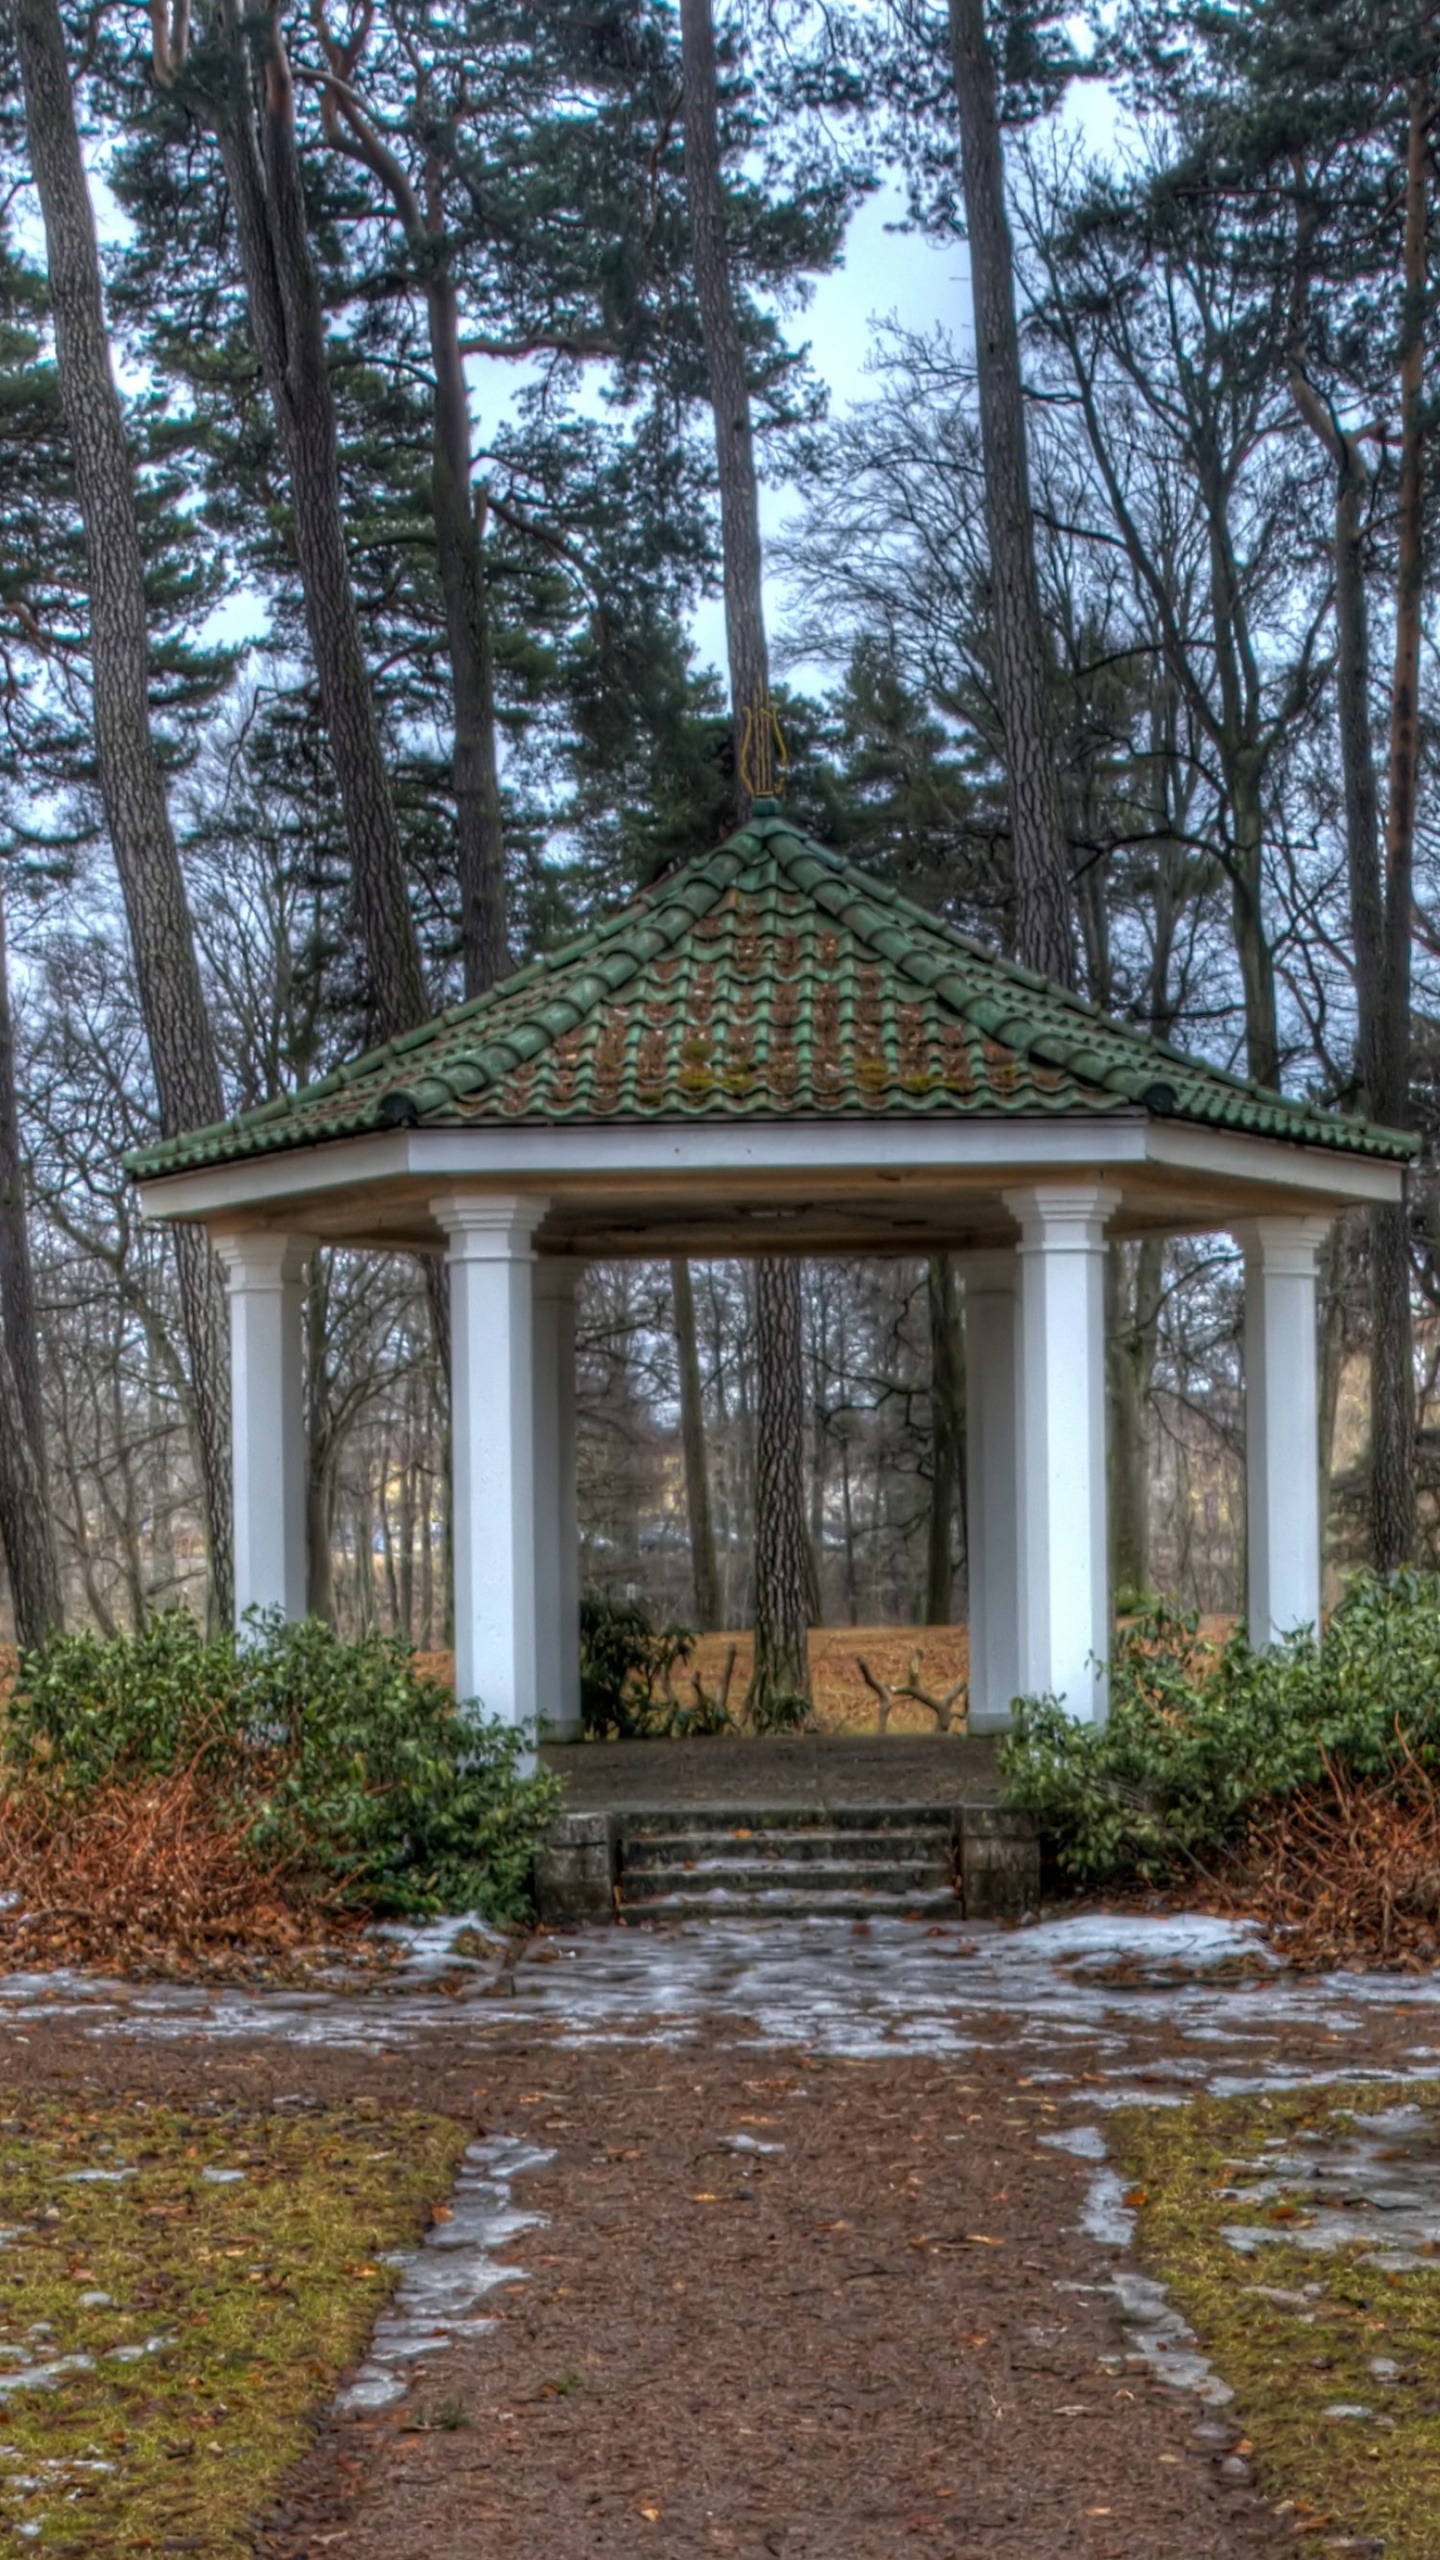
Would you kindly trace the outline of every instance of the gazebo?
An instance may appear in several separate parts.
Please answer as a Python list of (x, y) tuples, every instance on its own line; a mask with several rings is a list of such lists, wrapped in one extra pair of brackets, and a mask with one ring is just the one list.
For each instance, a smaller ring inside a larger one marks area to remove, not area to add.
[(574, 1284), (587, 1257), (954, 1253), (963, 1277), (967, 1350), (972, 1730), (1003, 1728), (1017, 1693), (1053, 1693), (1080, 1719), (1104, 1714), (1103, 1661), (1110, 1647), (1102, 1281), (1106, 1239), (1227, 1230), (1244, 1250), (1248, 1618), (1257, 1642), (1316, 1621), (1320, 1604), (1316, 1326), (1316, 1251), (1340, 1208), (1401, 1198), (1410, 1138), (1261, 1088), (1190, 1058), (977, 944), (801, 833), (770, 801), (718, 848), (679, 863), (609, 920), (461, 1005), (294, 1094), (130, 1156), (148, 1217), (204, 1223), (228, 1269), (231, 1313), (237, 1610), (306, 1605), (301, 1275), (317, 1244), (446, 1255), (451, 1279), (452, 1501), (458, 1694), (503, 1717), (578, 1731), (578, 1564), (574, 1464)]

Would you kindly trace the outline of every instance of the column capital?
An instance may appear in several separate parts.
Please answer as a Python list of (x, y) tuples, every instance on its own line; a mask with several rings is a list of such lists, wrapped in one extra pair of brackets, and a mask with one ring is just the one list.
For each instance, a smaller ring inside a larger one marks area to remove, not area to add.
[(436, 1195), (429, 1202), (431, 1215), (447, 1235), (450, 1261), (533, 1260), (533, 1237), (548, 1209), (549, 1201), (541, 1197), (464, 1189)]
[(1334, 1215), (1267, 1215), (1233, 1221), (1229, 1232), (1248, 1260), (1257, 1261), (1267, 1273), (1313, 1277), (1318, 1254), (1332, 1228)]
[(1019, 1285), (1019, 1266), (1017, 1250), (1013, 1245), (998, 1248), (966, 1251), (953, 1256), (954, 1267), (963, 1284), (968, 1299), (983, 1295), (1015, 1295)]
[(1006, 1189), (1002, 1195), (1005, 1205), (1021, 1228), (1020, 1251), (1096, 1249), (1103, 1241), (1105, 1226), (1122, 1199), (1118, 1188), (1095, 1180), (1084, 1183), (1043, 1183)]
[(306, 1259), (317, 1249), (318, 1239), (311, 1235), (265, 1228), (233, 1231), (211, 1231), (212, 1247), (225, 1269), (231, 1290), (275, 1288), (300, 1279)]

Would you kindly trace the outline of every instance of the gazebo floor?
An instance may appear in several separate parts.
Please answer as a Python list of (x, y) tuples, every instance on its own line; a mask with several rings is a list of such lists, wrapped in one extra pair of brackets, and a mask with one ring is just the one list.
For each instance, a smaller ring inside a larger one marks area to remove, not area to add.
[(728, 1809), (740, 1806), (753, 1810), (932, 1807), (995, 1804), (1000, 1794), (994, 1743), (989, 1736), (826, 1735), (546, 1744), (541, 1761), (565, 1781), (567, 1806), (572, 1813)]

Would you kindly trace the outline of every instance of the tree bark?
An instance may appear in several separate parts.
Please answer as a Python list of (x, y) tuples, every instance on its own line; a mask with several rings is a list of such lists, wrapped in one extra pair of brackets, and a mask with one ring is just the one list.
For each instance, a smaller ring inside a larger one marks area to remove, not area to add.
[[(1375, 1115), (1393, 1127), (1405, 1127), (1409, 1118), (1413, 872), (1419, 754), (1419, 685), (1424, 569), (1424, 471), (1427, 419), (1424, 382), (1431, 77), (1429, 67), (1411, 83), (1405, 195), (1397, 584), (1383, 890), (1383, 973), (1375, 1065)], [(1371, 1539), (1375, 1569), (1390, 1572), (1413, 1556), (1417, 1528), (1414, 1477), (1415, 1388), (1407, 1210), (1404, 1203), (1373, 1209), (1370, 1224), (1372, 1303), (1371, 1402)]]
[(22, 1646), (36, 1646), (63, 1623), (61, 1591), (46, 1487), (31, 1446), (20, 1388), (4, 1335), (0, 1335), (0, 1538), (9, 1575), (17, 1638)]
[(13, 1030), (3, 909), (0, 902), (0, 1319), (0, 1541), (3, 1545), (19, 1643), (32, 1647), (63, 1623), (62, 1591), (49, 1497), (36, 1304), (28, 1231), (25, 1172), (18, 1119)]
[(685, 172), (695, 282), (713, 413), (721, 516), (724, 602), (740, 815), (748, 814), (749, 796), (744, 777), (744, 724), (768, 697), (768, 655), (763, 605), (763, 568), (748, 370), (735, 305), (726, 232), (719, 140), (718, 72), (711, 0), (681, 0)]
[[(1402, 1127), (1408, 1115), (1409, 980), (1420, 603), (1423, 565), (1420, 508), (1424, 428), (1419, 406), (1424, 324), (1425, 212), (1424, 126), (1412, 97), (1405, 239), (1406, 291), (1422, 296), (1418, 320), (1408, 310), (1402, 357), (1402, 446), (1399, 518), (1400, 535), (1389, 798), (1383, 871), (1377, 782), (1371, 732), (1368, 604), (1364, 572), (1363, 511), (1369, 480), (1361, 437), (1345, 432), (1303, 368), (1308, 279), (1302, 271), (1297, 292), (1299, 315), (1289, 377), (1297, 408), (1335, 464), (1334, 554), (1337, 720), (1345, 799), (1347, 875), (1355, 972), (1357, 1100), (1363, 1112)], [(1368, 1213), (1371, 1335), (1370, 1390), (1370, 1547), (1377, 1570), (1392, 1570), (1413, 1554), (1416, 1528), (1413, 1470), (1415, 1396), (1407, 1227), (1405, 1209), (1379, 1205)], [(1302, 197), (1301, 256), (1309, 238)]]
[[(465, 995), (481, 994), (508, 966), (503, 816), (498, 777), (492, 642), (484, 549), (484, 516), (473, 493), (470, 418), (456, 289), (444, 243), (445, 221), (438, 181), (428, 178), (424, 208), (406, 170), (355, 94), (354, 83), (370, 23), (367, 13), (345, 43), (336, 40), (320, 17), (321, 38), (335, 82), (325, 92), (325, 127), (336, 148), (368, 169), (389, 194), (424, 285), (435, 392), (432, 509), (446, 615), (454, 714), (453, 768)], [(422, 119), (427, 111), (423, 94), (416, 102)]]
[(954, 1524), (963, 1511), (965, 1447), (965, 1388), (964, 1345), (952, 1260), (943, 1254), (929, 1261), (927, 1284), (931, 1347), (932, 1480), (927, 1540), (925, 1623), (945, 1626), (952, 1621), (955, 1568)]
[(27, 1189), (16, 1089), (14, 1034), (4, 904), (0, 897), (0, 1311), (26, 1431), (42, 1482), (45, 1476), (45, 1434), (38, 1323), (27, 1214)]
[(757, 1355), (755, 1605), (754, 1667), (746, 1702), (751, 1721), (762, 1727), (794, 1702), (811, 1700), (807, 1626), (814, 1568), (805, 1527), (803, 1454), (802, 1329), (798, 1262), (776, 1256), (759, 1261), (755, 1266)]
[[(166, 1136), (222, 1118), (223, 1102), (176, 844), (150, 725), (148, 624), (130, 455), (110, 361), (92, 205), (80, 148), (63, 26), (55, 0), (14, 0), (12, 15), (23, 86), (31, 163), (42, 209), (63, 411), (72, 450), (86, 545), (97, 758), (101, 791), (126, 912), (162, 1130)], [(175, 1238), (181, 1300), (191, 1375), (193, 1427), (209, 1551), (212, 1615), (228, 1623), (232, 1590), (227, 1309), (222, 1276), (201, 1230), (185, 1229)]]
[(1147, 1407), (1156, 1354), (1163, 1274), (1163, 1243), (1146, 1237), (1136, 1251), (1133, 1281), (1124, 1245), (1110, 1245), (1106, 1259), (1106, 1342), (1109, 1397), (1109, 1462), (1112, 1580), (1115, 1592), (1144, 1596), (1150, 1586)]
[[(681, 0), (685, 171), (695, 279), (714, 421), (722, 532), (724, 596), (738, 798), (742, 819), (773, 786), (762, 558), (749, 384), (727, 245), (720, 151), (717, 61), (711, 0)], [(747, 1705), (753, 1719), (766, 1717), (780, 1698), (810, 1699), (807, 1628), (814, 1573), (805, 1517), (800, 1270), (792, 1260), (764, 1260), (756, 1265), (756, 1355), (759, 1414), (755, 1485), (755, 1651)]]
[(688, 1259), (677, 1256), (670, 1262), (679, 1383), (682, 1439), (692, 1566), (693, 1600), (696, 1627), (702, 1631), (714, 1630), (720, 1624), (718, 1578), (693, 1287)]
[(986, 33), (984, 0), (950, 0), (950, 29), (971, 272), (996, 674), (1009, 789), (1017, 952), (1023, 961), (1068, 987), (1076, 983), (1069, 863), (1037, 574), (1015, 296), (1013, 245), (1007, 215), (996, 75)]
[(356, 917), (366, 955), (376, 1029), (387, 1039), (425, 1019), (428, 1008), (419, 944), (409, 903), (406, 868), (363, 645), (345, 538), (334, 402), (327, 366), (323, 306), (308, 236), (295, 139), (293, 86), (276, 1), (247, 16), (240, 0), (220, 0), (220, 22), (226, 43), (227, 99), (217, 130), (234, 209), (251, 323), (286, 462), (305, 608), (350, 849)]
[[(437, 286), (431, 293), (431, 335), (437, 374), (436, 448), (432, 478), (434, 518), (446, 610), (455, 722), (453, 762), (465, 996), (481, 995), (508, 967), (504, 828), (497, 755), (493, 650), (482, 521), (472, 494), (469, 425), (453, 289), (445, 278), (443, 298)], [(452, 342), (456, 382), (445, 380), (436, 335), (436, 299), (449, 307), (444, 329)]]

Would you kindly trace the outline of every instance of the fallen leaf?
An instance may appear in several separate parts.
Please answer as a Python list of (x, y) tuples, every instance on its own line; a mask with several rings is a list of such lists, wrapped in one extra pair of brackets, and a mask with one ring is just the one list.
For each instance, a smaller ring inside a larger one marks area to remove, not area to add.
[(659, 2521), (662, 2513), (661, 2509), (658, 2505), (642, 2504), (639, 2509), (640, 2514), (649, 2522), (654, 2523)]

